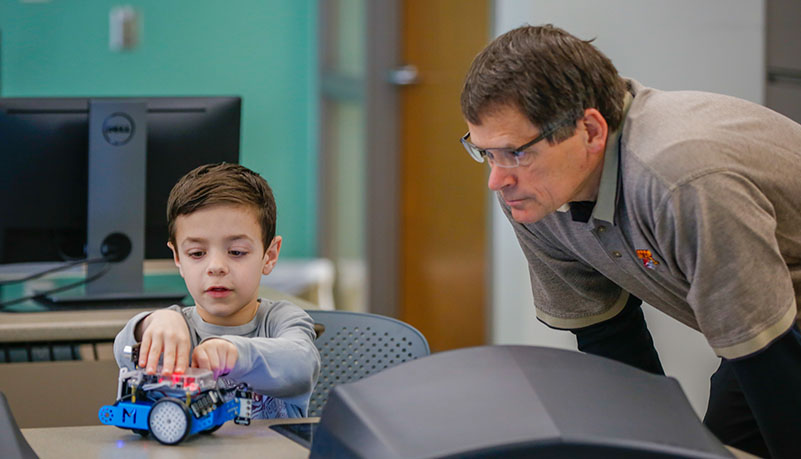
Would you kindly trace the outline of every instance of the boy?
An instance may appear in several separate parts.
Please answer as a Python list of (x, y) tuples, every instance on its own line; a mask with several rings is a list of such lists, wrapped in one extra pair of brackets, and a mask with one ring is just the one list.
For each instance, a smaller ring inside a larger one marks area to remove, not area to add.
[(319, 373), (320, 357), (314, 343), (313, 321), (301, 308), (286, 301), (273, 301), (256, 297), (261, 277), (270, 273), (278, 259), (283, 238), (275, 235), (276, 207), (270, 187), (260, 175), (240, 165), (223, 163), (200, 166), (182, 177), (171, 191), (167, 204), (169, 243), (177, 266), (195, 303), (193, 307), (173, 306), (133, 317), (115, 339), (114, 351), (118, 366), (132, 368), (133, 364), (124, 357), (124, 346), (141, 343), (138, 363), (149, 375), (156, 372), (161, 357), (161, 374), (182, 373), (189, 365), (211, 370), (221, 384), (229, 387), (246, 382), (256, 394), (253, 405), (253, 418), (302, 417), (306, 415), (309, 399)]

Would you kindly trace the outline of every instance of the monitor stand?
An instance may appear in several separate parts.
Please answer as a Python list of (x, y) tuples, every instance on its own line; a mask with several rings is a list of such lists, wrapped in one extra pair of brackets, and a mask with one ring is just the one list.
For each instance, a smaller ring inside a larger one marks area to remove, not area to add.
[[(51, 295), (47, 299), (54, 305), (108, 305), (175, 304), (186, 296), (186, 292), (145, 292), (143, 279), (144, 251), (147, 120), (147, 102), (142, 99), (90, 99), (89, 104), (87, 233), (87, 259), (112, 261), (87, 264), (86, 279), (97, 278), (85, 283), (85, 293), (68, 293)], [(108, 241), (120, 235), (128, 244), (120, 257), (109, 256)]]

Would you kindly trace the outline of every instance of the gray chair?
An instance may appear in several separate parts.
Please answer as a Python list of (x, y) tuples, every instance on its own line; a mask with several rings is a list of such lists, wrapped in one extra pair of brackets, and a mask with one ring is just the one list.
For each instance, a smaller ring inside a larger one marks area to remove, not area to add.
[(374, 314), (343, 311), (315, 310), (307, 311), (315, 322), (318, 335), (315, 343), (320, 353), (322, 362), (320, 376), (311, 398), (308, 416), (313, 417), (320, 416), (327, 399), (329, 391), (335, 386), (344, 383), (357, 381), (369, 375), (410, 360), (429, 355), (430, 351), (427, 341), (421, 333), (410, 325), (396, 319)]

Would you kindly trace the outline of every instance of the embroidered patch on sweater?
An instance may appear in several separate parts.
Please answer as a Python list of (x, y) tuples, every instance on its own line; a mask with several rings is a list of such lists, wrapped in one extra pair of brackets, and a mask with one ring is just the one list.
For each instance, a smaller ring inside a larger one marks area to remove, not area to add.
[(637, 256), (643, 263), (645, 268), (653, 270), (660, 263), (654, 259), (650, 250), (642, 250), (638, 249), (636, 252)]

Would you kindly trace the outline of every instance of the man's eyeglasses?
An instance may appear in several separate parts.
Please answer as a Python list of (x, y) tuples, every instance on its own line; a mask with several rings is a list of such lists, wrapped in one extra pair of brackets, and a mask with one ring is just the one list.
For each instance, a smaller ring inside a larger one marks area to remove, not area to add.
[(554, 133), (558, 129), (569, 123), (569, 121), (563, 121), (555, 126), (551, 129), (543, 132), (532, 140), (517, 148), (493, 148), (481, 149), (467, 140), (470, 135), (469, 131), (459, 140), (470, 156), (478, 162), (483, 163), (487, 157), (489, 165), (493, 167), (510, 168), (529, 165), (533, 160), (534, 154), (527, 151), (527, 149)]

